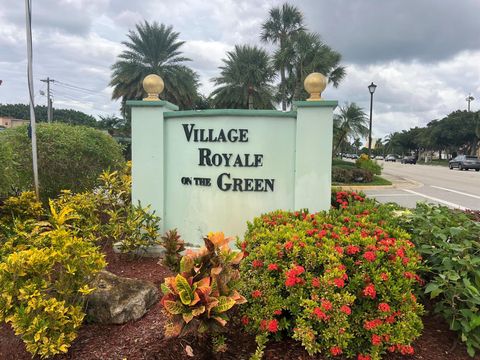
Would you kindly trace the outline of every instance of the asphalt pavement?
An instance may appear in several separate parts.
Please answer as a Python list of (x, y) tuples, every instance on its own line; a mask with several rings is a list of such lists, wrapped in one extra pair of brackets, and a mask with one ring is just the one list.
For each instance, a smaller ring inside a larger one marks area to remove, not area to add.
[(451, 170), (447, 167), (421, 164), (407, 164), (379, 161), (383, 168), (381, 176), (391, 181), (394, 185), (386, 187), (363, 187), (361, 190), (369, 196), (378, 199), (381, 203), (391, 202), (395, 202), (403, 206), (413, 208), (417, 202), (424, 202), (444, 205), (452, 208), (465, 209), (480, 210), (480, 173), (473, 170), (466, 171), (462, 171), (455, 169)]

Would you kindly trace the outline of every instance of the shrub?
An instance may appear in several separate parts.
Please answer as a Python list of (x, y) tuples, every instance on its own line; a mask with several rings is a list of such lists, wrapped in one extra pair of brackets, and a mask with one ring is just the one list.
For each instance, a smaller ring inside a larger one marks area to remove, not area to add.
[(355, 183), (353, 182), (362, 183), (367, 183), (373, 181), (373, 174), (368, 170), (353, 167), (343, 167), (334, 166), (332, 169), (332, 181), (339, 183)]
[[(76, 192), (92, 189), (98, 177), (103, 170), (109, 169), (114, 170), (119, 168), (123, 163), (121, 148), (110, 136), (91, 128), (55, 123), (53, 124), (39, 124), (37, 128), (38, 159), (39, 179), (42, 198), (52, 198), (66, 189)], [(25, 126), (14, 128), (0, 132), (0, 142), (5, 144), (12, 150), (14, 165), (14, 183), (10, 184), (23, 190), (31, 189), (33, 181), (32, 168), (31, 143), (27, 135), (27, 130)]]
[(242, 321), (248, 331), (257, 334), (258, 348), (254, 358), (260, 358), (263, 347), (269, 336), (278, 339), (285, 335), (300, 341), (310, 355), (321, 352), (328, 356), (341, 355), (377, 359), (386, 351), (408, 354), (414, 352), (410, 344), (420, 333), (422, 326), (420, 316), (423, 310), (417, 302), (413, 292), (416, 283), (421, 281), (417, 273), (419, 266), (419, 257), (406, 233), (398, 228), (382, 226), (382, 220), (378, 220), (374, 202), (353, 193), (339, 192), (333, 194), (334, 202), (340, 207), (327, 212), (317, 213), (276, 211), (257, 218), (249, 224), (245, 239), (241, 246), (246, 257), (241, 265), (242, 289), (249, 302), (243, 306)]
[(174, 272), (178, 272), (180, 269), (180, 262), (183, 255), (179, 254), (185, 250), (185, 242), (181, 239), (178, 233), (176, 228), (167, 232), (162, 238), (161, 245), (165, 248), (165, 252), (162, 264), (166, 266)]
[(333, 166), (332, 169), (332, 182), (341, 183), (350, 183), (352, 180), (352, 173), (351, 168), (349, 169), (341, 167)]
[(108, 210), (107, 213), (109, 217), (108, 227), (108, 231), (113, 241), (119, 243), (119, 248), (122, 253), (133, 253), (137, 251), (147, 251), (149, 247), (153, 246), (160, 243), (159, 236), (160, 218), (149, 210), (149, 206), (143, 208), (140, 204), (127, 207), (122, 209)]
[[(174, 277), (168, 277), (162, 285), (163, 297), (161, 302), (170, 319), (165, 327), (166, 336), (178, 336), (193, 333), (200, 336), (205, 335), (215, 335), (221, 332), (229, 319), (229, 312), (237, 304), (242, 304), (247, 300), (237, 292), (239, 278), (238, 265), (243, 256), (241, 252), (232, 251), (227, 244), (233, 238), (225, 238), (223, 233), (212, 233), (204, 238), (205, 246), (197, 252), (190, 251), (181, 259), (180, 268), (180, 273)], [(216, 345), (222, 345), (220, 337)]]
[(16, 334), (21, 337), (30, 353), (45, 358), (60, 353), (65, 353), (76, 336), (76, 332), (84, 317), (84, 296), (93, 290), (87, 284), (94, 274), (106, 266), (103, 257), (92, 243), (76, 236), (68, 223), (77, 216), (71, 208), (65, 207), (58, 211), (52, 207), (48, 221), (35, 222), (31, 219), (20, 221), (16, 220), (10, 228), (10, 235), (1, 248), (0, 265), (0, 287), (2, 291), (0, 298), (0, 320), (11, 324)]
[(355, 163), (358, 168), (370, 171), (371, 173), (376, 175), (380, 175), (382, 167), (375, 161), (374, 161), (367, 156), (369, 155), (363, 154), (356, 161)]
[(9, 194), (13, 190), (12, 186), (16, 181), (14, 180), (15, 176), (14, 168), (13, 153), (12, 149), (6, 142), (2, 141), (2, 139), (0, 136), (0, 194)]
[(473, 357), (476, 351), (480, 349), (480, 316), (478, 310), (480, 303), (480, 270), (478, 266), (480, 262), (480, 223), (471, 220), (467, 214), (440, 206), (432, 206), (419, 203), (415, 210), (402, 213), (401, 222), (403, 226), (411, 232), (413, 241), (424, 258), (429, 270), (425, 275), (428, 281), (425, 290), (431, 299), (435, 299), (435, 312), (441, 314), (448, 323), (451, 329), (460, 333), (462, 341), (466, 343), (468, 353)]
[(352, 181), (355, 182), (364, 183), (368, 183), (373, 181), (373, 175), (371, 171), (366, 169), (359, 168), (355, 168), (351, 170)]

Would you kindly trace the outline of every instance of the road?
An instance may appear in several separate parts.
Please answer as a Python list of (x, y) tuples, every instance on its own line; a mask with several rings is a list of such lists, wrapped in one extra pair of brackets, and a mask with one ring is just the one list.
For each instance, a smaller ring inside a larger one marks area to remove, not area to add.
[(421, 201), (429, 203), (440, 204), (453, 208), (465, 209), (480, 210), (480, 173), (473, 170), (465, 171), (451, 170), (447, 167), (426, 165), (418, 164), (414, 165), (380, 161), (383, 166), (382, 176), (391, 181), (394, 185), (388, 188), (364, 188), (363, 190), (368, 196), (377, 198), (381, 202), (395, 202), (406, 207), (414, 207), (417, 202)]

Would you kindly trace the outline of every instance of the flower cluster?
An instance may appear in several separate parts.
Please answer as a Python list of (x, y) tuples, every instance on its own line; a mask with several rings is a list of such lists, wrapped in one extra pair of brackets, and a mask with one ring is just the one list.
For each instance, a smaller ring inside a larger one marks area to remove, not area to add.
[(332, 195), (332, 210), (318, 214), (278, 211), (263, 215), (248, 224), (248, 230), (241, 248), (249, 255), (241, 264), (242, 285), (248, 295), (248, 302), (243, 308), (242, 323), (247, 330), (262, 337), (288, 335), (299, 341), (310, 354), (320, 353), (332, 357), (343, 356), (366, 360), (377, 359), (386, 351), (410, 354), (414, 351), (410, 344), (420, 333), (422, 326), (420, 317), (423, 311), (413, 294), (414, 288), (422, 282), (417, 274), (420, 258), (405, 232), (397, 228), (387, 226), (385, 220), (390, 214), (378, 208), (375, 203), (356, 193), (339, 192)]

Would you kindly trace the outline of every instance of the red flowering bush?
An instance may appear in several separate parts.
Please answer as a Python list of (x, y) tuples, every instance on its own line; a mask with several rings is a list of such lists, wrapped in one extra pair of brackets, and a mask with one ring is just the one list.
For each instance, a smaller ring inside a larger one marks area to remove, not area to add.
[(241, 264), (242, 286), (249, 302), (243, 306), (242, 323), (248, 331), (257, 335), (258, 348), (254, 358), (261, 358), (263, 346), (269, 338), (279, 339), (283, 336), (291, 337), (301, 342), (309, 354), (322, 353), (329, 357), (342, 356), (358, 359), (379, 359), (385, 352), (413, 353), (411, 342), (420, 335), (423, 326), (420, 316), (424, 310), (413, 294), (415, 286), (421, 281), (417, 274), (420, 264), (420, 259), (413, 245), (408, 239), (408, 234), (399, 229), (382, 226), (382, 210), (377, 209), (374, 202), (354, 193), (339, 192), (333, 195), (333, 201), (339, 206), (327, 212), (317, 213), (276, 211), (257, 218), (249, 224), (245, 239), (241, 246), (245, 257)]

